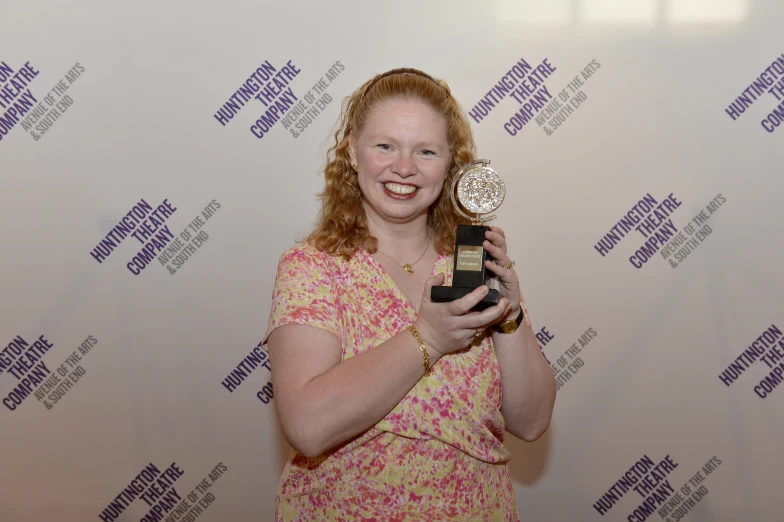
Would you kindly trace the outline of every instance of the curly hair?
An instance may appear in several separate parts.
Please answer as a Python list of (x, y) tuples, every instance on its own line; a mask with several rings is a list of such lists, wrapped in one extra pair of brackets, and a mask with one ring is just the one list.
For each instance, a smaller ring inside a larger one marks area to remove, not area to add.
[(324, 170), (325, 188), (318, 196), (322, 204), (315, 227), (306, 239), (314, 247), (331, 255), (339, 255), (348, 260), (359, 248), (375, 254), (378, 240), (370, 234), (357, 178), (351, 164), (349, 149), (349, 137), (351, 133), (359, 134), (376, 104), (389, 99), (400, 98), (422, 101), (443, 117), (447, 124), (447, 140), (451, 156), (451, 161), (441, 193), (428, 210), (427, 224), (433, 237), (436, 251), (445, 256), (454, 249), (456, 225), (470, 222), (455, 211), (449, 192), (456, 173), (465, 165), (475, 160), (475, 144), (469, 123), (446, 83), (416, 69), (404, 68), (389, 71), (372, 78), (343, 100), (337, 130), (334, 134), (334, 143), (327, 152), (327, 163)]

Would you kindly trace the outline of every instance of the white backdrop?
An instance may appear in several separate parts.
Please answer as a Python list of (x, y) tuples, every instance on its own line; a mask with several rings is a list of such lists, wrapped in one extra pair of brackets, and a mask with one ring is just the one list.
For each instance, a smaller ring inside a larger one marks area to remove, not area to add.
[[(784, 515), (779, 483), (784, 425), (782, 306), (782, 162), (784, 158), (784, 4), (775, 0), (549, 0), (348, 2), (46, 2), (30, 0), (0, 4), (0, 118), (1, 228), (0, 423), (0, 520), (14, 522), (116, 520), (272, 521), (276, 486), (288, 451), (275, 420), (268, 360), (257, 346), (265, 332), (278, 257), (310, 228), (316, 214), (321, 167), (342, 99), (372, 75), (399, 66), (417, 67), (446, 80), (468, 113), (484, 99), (486, 116), (472, 123), (480, 153), (505, 178), (508, 194), (496, 223), (506, 230), (536, 332), (560, 385), (549, 432), (533, 444), (507, 437), (521, 518), (529, 521), (598, 520), (779, 521)], [(646, 197), (678, 202), (647, 213), (650, 231), (618, 225)], [(257, 100), (257, 82), (274, 68), (279, 79)], [(629, 259), (655, 235), (670, 245), (653, 244), (637, 265)], [(511, 81), (519, 92), (498, 97), (492, 87)], [(522, 81), (515, 75), (522, 62), (531, 66)], [(604, 238), (613, 248), (602, 255), (596, 248)], [(725, 370), (737, 377), (728, 385), (719, 378)]]

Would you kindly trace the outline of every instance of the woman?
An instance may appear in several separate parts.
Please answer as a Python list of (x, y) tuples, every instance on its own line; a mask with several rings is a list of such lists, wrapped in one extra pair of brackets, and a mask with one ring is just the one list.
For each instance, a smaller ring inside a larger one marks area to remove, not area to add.
[[(474, 159), (474, 143), (467, 120), (446, 84), (414, 69), (399, 69), (374, 77), (346, 99), (325, 170), (326, 183), (319, 220), (310, 237), (281, 256), (267, 333), (277, 414), (284, 435), (295, 451), (283, 472), (276, 503), (277, 521), (375, 520), (380, 521), (519, 520), (508, 464), (510, 456), (502, 443), (505, 429), (528, 442), (536, 439), (548, 428), (555, 399), (554, 379), (537, 343), (520, 293), (518, 277), (507, 254), (504, 232), (496, 226), (486, 234), (485, 249), (497, 262), (488, 261), (486, 268), (499, 277), (501, 302), (481, 312), (469, 311), (487, 292), (486, 285), (453, 303), (434, 303), (429, 299), (431, 286), (451, 283), (455, 228), (461, 219), (452, 206), (448, 190), (459, 168)], [(492, 325), (526, 323), (512, 333), (502, 333)]]

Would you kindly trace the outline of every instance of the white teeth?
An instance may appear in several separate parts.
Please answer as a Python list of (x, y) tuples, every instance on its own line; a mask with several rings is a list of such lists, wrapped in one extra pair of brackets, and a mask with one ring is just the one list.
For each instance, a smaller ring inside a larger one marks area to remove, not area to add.
[(384, 185), (386, 189), (392, 192), (400, 194), (408, 194), (413, 193), (416, 189), (416, 187), (409, 185), (404, 185), (393, 183), (385, 183)]

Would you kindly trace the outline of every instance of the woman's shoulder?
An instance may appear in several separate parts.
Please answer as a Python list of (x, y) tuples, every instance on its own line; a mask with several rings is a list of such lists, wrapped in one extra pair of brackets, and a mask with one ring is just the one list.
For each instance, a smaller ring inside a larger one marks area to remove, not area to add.
[(311, 256), (317, 256), (322, 253), (307, 241), (307, 240), (303, 240), (296, 243), (281, 254), (281, 258)]
[(306, 240), (297, 243), (288, 249), (280, 256), (279, 263), (282, 265), (295, 265), (318, 266), (328, 270), (336, 270), (343, 260), (340, 256), (332, 255), (325, 251), (321, 250)]
[(306, 265), (323, 264), (325, 260), (324, 253), (319, 250), (307, 241), (301, 241), (290, 247), (281, 254), (279, 260), (279, 265), (295, 265), (302, 264)]

